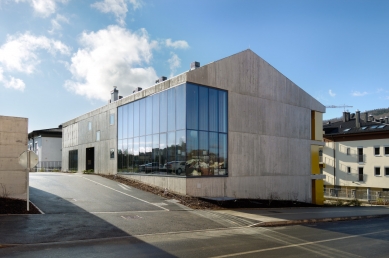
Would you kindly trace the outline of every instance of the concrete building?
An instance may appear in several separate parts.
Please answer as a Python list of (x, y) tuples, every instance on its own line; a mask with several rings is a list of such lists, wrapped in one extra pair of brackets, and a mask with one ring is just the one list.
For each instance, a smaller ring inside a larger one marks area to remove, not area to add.
[(321, 204), (323, 200), (323, 183), (319, 165), (319, 148), (322, 144), (322, 117), (325, 107), (249, 49), (231, 56), (201, 67), (197, 62), (192, 63), (191, 70), (167, 80), (165, 76), (157, 80), (155, 85), (143, 90), (137, 89), (133, 94), (119, 99), (116, 87), (111, 93), (111, 100), (109, 104), (74, 119), (63, 124), (63, 141), (62, 164), (63, 170), (74, 170), (81, 171), (91, 169), (96, 173), (112, 174), (121, 173), (131, 178), (180, 193), (195, 196), (216, 197), (276, 199), (297, 200)]
[(325, 145), (323, 149), (323, 161), (325, 165), (323, 172), (325, 176), (325, 181), (326, 195), (350, 198), (357, 197), (361, 199), (374, 199), (372, 193), (387, 192), (385, 193), (389, 198), (389, 122), (387, 117), (383, 118), (374, 118), (366, 113), (361, 116), (358, 109), (354, 115), (347, 112), (343, 112), (343, 120), (338, 122), (328, 123), (323, 126)]
[(26, 199), (27, 179), (27, 172), (18, 162), (18, 158), (23, 152), (27, 150), (27, 141), (28, 119), (24, 118), (4, 116), (0, 116), (0, 197), (6, 197), (22, 199)]
[(38, 130), (33, 131), (28, 134), (28, 149), (35, 152), (39, 158), (39, 162), (35, 168), (34, 167), (35, 171), (46, 171), (61, 170), (62, 156), (62, 127), (54, 128)]

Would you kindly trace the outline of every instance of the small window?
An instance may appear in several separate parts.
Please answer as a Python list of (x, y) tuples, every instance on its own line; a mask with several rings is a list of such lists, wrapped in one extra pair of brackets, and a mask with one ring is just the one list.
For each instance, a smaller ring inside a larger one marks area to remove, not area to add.
[(110, 159), (114, 159), (115, 155), (115, 150), (114, 149), (110, 149)]
[(360, 129), (364, 130), (368, 127), (365, 127), (367, 126), (363, 127)]
[(90, 120), (88, 123), (88, 130), (91, 131), (92, 129), (92, 124)]
[(374, 168), (375, 172), (375, 176), (380, 176), (380, 167), (376, 167)]
[(100, 131), (97, 131), (96, 134), (96, 141), (100, 141)]
[(375, 125), (373, 126), (372, 126), (368, 129), (375, 129), (379, 126)]
[(348, 156), (349, 154), (350, 156), (350, 148), (347, 148), (346, 152)]
[(351, 128), (348, 128), (343, 130), (344, 132), (348, 132)]
[(385, 155), (389, 155), (389, 147), (384, 147), (384, 151)]
[(348, 166), (347, 169), (347, 173), (351, 173), (351, 167)]
[(389, 176), (389, 167), (385, 167), (385, 176)]
[(110, 125), (114, 125), (115, 118), (114, 114), (110, 114)]
[(380, 154), (380, 147), (374, 147), (374, 154), (375, 156), (379, 156)]
[(380, 128), (380, 129), (385, 127), (387, 125), (381, 125), (376, 128)]

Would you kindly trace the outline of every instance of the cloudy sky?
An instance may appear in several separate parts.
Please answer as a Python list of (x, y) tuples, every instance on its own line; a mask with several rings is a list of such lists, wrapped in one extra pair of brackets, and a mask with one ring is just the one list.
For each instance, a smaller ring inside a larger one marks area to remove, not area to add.
[[(346, 105), (353, 106), (350, 111), (389, 107), (389, 1), (359, 0), (275, 0), (271, 1), (227, 0), (198, 0), (194, 1), (164, 0), (0, 0), (0, 115), (24, 117), (29, 118), (29, 131), (53, 127), (106, 104), (113, 85), (118, 86), (120, 95), (128, 95), (136, 87), (148, 88), (160, 75), (170, 77), (188, 70), (191, 62), (198, 61), (203, 65), (249, 48), (259, 55), (307, 92), (325, 105)], [(324, 118), (339, 117), (343, 109), (328, 109)]]

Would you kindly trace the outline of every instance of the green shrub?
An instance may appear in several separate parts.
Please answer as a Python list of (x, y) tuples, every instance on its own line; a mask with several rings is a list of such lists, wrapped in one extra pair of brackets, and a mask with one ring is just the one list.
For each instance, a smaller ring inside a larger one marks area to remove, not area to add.
[(376, 201), (376, 205), (388, 205), (389, 204), (389, 200), (386, 200), (382, 198), (378, 198)]
[(83, 173), (86, 174), (93, 174), (94, 172), (94, 170), (92, 169), (88, 169), (90, 170), (84, 170)]
[(360, 201), (356, 198), (353, 199), (349, 201), (348, 200), (348, 204), (347, 202), (348, 206), (352, 206), (357, 207), (361, 206), (361, 201)]

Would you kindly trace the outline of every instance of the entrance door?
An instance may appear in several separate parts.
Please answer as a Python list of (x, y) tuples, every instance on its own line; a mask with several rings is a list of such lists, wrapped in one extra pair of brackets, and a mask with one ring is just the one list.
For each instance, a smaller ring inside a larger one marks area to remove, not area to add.
[(86, 170), (94, 170), (94, 147), (90, 148), (86, 148)]

